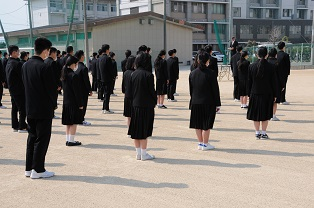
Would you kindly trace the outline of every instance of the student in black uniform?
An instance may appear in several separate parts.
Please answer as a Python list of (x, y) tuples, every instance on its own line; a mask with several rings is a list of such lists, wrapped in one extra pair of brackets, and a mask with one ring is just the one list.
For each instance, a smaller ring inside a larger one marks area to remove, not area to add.
[(278, 61), (276, 57), (277, 57), (277, 50), (274, 48), (272, 48), (269, 52), (267, 61), (272, 64), (275, 71), (276, 78), (277, 84), (276, 95), (275, 93), (276, 101), (274, 102), (273, 109), (273, 115), (271, 119), (271, 121), (280, 121), (280, 119), (276, 117), (277, 108), (277, 104), (280, 103), (281, 99), (281, 94), (284, 89), (285, 85), (285, 79), (283, 79), (282, 72), (282, 71), (278, 69)]
[(87, 108), (88, 100), (88, 96), (92, 96), (92, 91), (88, 73), (88, 69), (84, 63), (85, 59), (84, 51), (80, 50), (75, 53), (75, 57), (79, 60), (77, 69), (75, 72), (78, 76), (80, 88), (80, 91), (82, 95), (83, 108), (82, 113), (83, 120), (82, 125), (86, 126), (90, 126), (92, 124), (91, 123), (85, 120), (85, 117)]
[(111, 91), (113, 78), (114, 77), (112, 71), (112, 61), (110, 57), (109, 58), (110, 46), (106, 44), (105, 43), (102, 47), (102, 55), (99, 59), (99, 67), (102, 85), (104, 90), (104, 94), (103, 107), (102, 109), (104, 114), (110, 114), (114, 113), (114, 112), (110, 110), (109, 105), (110, 101), (110, 97), (112, 90)]
[[(61, 88), (61, 83), (60, 79), (61, 75), (61, 72), (58, 66), (58, 63), (56, 62), (57, 58), (57, 49), (53, 47), (51, 47), (49, 52), (49, 56), (48, 58), (44, 60), (44, 63), (48, 65), (52, 70), (54, 74), (56, 90), (56, 101), (57, 103), (58, 93), (58, 92)], [(58, 119), (61, 117), (59, 117), (54, 114), (54, 119)]]
[(239, 85), (238, 72), (238, 68), (237, 64), (240, 59), (242, 50), (242, 46), (237, 46), (236, 50), (237, 52), (236, 54), (231, 57), (231, 69), (233, 74), (234, 84), (234, 88), (233, 95), (235, 103), (240, 101), (239, 90)]
[(79, 76), (75, 72), (77, 69), (79, 60), (73, 56), (69, 56), (66, 62), (66, 64), (63, 68), (61, 77), (63, 88), (63, 99), (62, 120), (62, 124), (66, 126), (66, 146), (74, 146), (81, 145), (81, 142), (74, 140), (78, 124), (82, 124), (83, 120), (83, 100), (80, 85), (83, 84), (79, 82)]
[[(121, 71), (123, 72), (122, 79), (123, 79), (124, 75), (124, 73), (126, 70), (126, 64), (129, 56), (131, 56), (131, 52), (130, 50), (126, 50), (125, 52), (125, 56), (126, 58), (122, 61), (121, 62)], [(123, 80), (122, 81), (122, 93), (125, 93), (125, 90), (124, 92), (125, 87), (123, 85), (124, 84)]]
[(172, 49), (174, 53), (174, 58), (176, 61), (176, 73), (175, 71), (177, 78), (177, 79), (174, 84), (175, 84), (174, 87), (174, 96), (179, 96), (179, 95), (176, 90), (177, 88), (177, 82), (179, 79), (179, 60), (177, 56), (176, 55), (177, 51), (176, 49)]
[(20, 53), (20, 61), (22, 65), (29, 59), (28, 54), (27, 52), (23, 51)]
[(167, 93), (168, 101), (171, 102), (177, 102), (177, 101), (174, 96), (176, 83), (178, 78), (178, 73), (177, 75), (178, 70), (178, 66), (177, 61), (174, 57), (175, 57), (174, 51), (173, 50), (169, 50), (168, 53), (169, 57), (167, 60), (167, 67), (169, 83), (168, 82)]
[(130, 125), (131, 118), (132, 112), (132, 97), (129, 95), (133, 94), (130, 92), (131, 88), (131, 83), (132, 73), (133, 73), (135, 69), (134, 67), (135, 57), (131, 55), (128, 58), (125, 66), (126, 70), (124, 73), (123, 78), (123, 82), (122, 86), (124, 87), (123, 91), (125, 92), (124, 103), (124, 110), (123, 114), (126, 118), (127, 116), (127, 122), (128, 128)]
[(194, 58), (193, 64), (190, 66), (190, 70), (191, 72), (196, 69), (198, 68), (198, 53), (197, 53)]
[(237, 45), (238, 47), (238, 42), (237, 42), (235, 37), (232, 37), (232, 41), (230, 43), (230, 47), (227, 49), (231, 51), (231, 57), (236, 54), (237, 50), (236, 52)]
[(103, 54), (101, 49), (98, 50), (98, 55), (96, 64), (97, 80), (98, 97), (96, 98), (100, 101), (98, 102), (103, 102), (104, 91), (101, 80), (101, 71), (99, 67), (99, 63), (100, 59), (101, 58)]
[(113, 77), (111, 90), (112, 90), (111, 92), (111, 96), (116, 96), (118, 95), (114, 94), (115, 83), (117, 78), (118, 78), (117, 64), (115, 60), (115, 54), (114, 52), (110, 52), (109, 55), (111, 59), (112, 63), (112, 68), (113, 72), (112, 70)]
[[(14, 132), (25, 133), (27, 133), (27, 125), (25, 121), (26, 120), (25, 97), (25, 92), (24, 85), (22, 79), (22, 63), (20, 62), (19, 55), (19, 49), (16, 45), (12, 45), (8, 48), (10, 56), (7, 63), (6, 68), (7, 83), (11, 97), (12, 108), (11, 111), (12, 127)], [(18, 117), (18, 112), (19, 114), (19, 120)]]
[(215, 74), (217, 78), (218, 76), (218, 68), (217, 59), (212, 56), (212, 47), (211, 45), (207, 45), (206, 47), (205, 45), (205, 49), (204, 47), (205, 51), (211, 56), (209, 58), (210, 60), (208, 68), (211, 69)]
[(238, 71), (239, 89), (240, 103), (241, 101), (241, 108), (244, 109), (248, 108), (247, 103), (248, 93), (247, 95), (248, 74), (248, 70), (250, 63), (247, 59), (248, 59), (248, 55), (247, 51), (243, 51), (242, 53), (241, 51), (241, 57), (237, 64)]
[(280, 103), (284, 105), (289, 105), (290, 103), (286, 101), (286, 87), (288, 79), (288, 77), (290, 74), (290, 70), (291, 66), (289, 54), (288, 55), (285, 51), (285, 43), (281, 41), (278, 44), (278, 48), (279, 50), (277, 55), (278, 65), (278, 69), (280, 72), (281, 80), (283, 80), (284, 84), (284, 90), (281, 92)]
[(1, 58), (2, 56), (2, 51), (0, 51), (0, 109), (6, 109), (7, 107), (3, 105), (1, 101), (2, 101), (3, 91), (4, 86), (5, 82), (5, 74), (4, 70), (5, 70), (3, 67)]
[(35, 55), (30, 58), (22, 67), (22, 72), (23, 82), (25, 86), (26, 107), (28, 126), (28, 133), (25, 176), (33, 178), (43, 178), (52, 177), (55, 173), (46, 171), (45, 166), (45, 158), (49, 144), (51, 135), (52, 121), (54, 109), (57, 109), (56, 96), (56, 87), (52, 69), (47, 66), (44, 61), (48, 56), (51, 43), (47, 38), (36, 38), (34, 47)]
[(92, 91), (96, 92), (97, 90), (97, 70), (96, 66), (97, 60), (97, 53), (94, 52), (92, 56), (91, 64), (90, 66), (92, 74)]
[(5, 68), (6, 70), (7, 61), (8, 63), (9, 54), (6, 52), (4, 52), (2, 61), (2, 65), (4, 70), (4, 74), (5, 82), (3, 86), (5, 87), (3, 88), (8, 88), (7, 83), (6, 72)]
[(165, 50), (161, 50), (158, 55), (154, 63), (155, 72), (156, 80), (157, 101), (157, 104), (158, 108), (164, 109), (168, 108), (164, 105), (164, 98), (167, 93), (167, 83), (169, 82), (167, 68), (167, 61), (165, 60), (166, 52)]
[(152, 136), (154, 119), (154, 108), (156, 104), (157, 100), (157, 96), (154, 87), (154, 77), (150, 70), (150, 63), (148, 54), (144, 52), (140, 52), (136, 57), (135, 64), (136, 70), (133, 72), (131, 80), (131, 87), (130, 92), (127, 96), (132, 98), (133, 102), (133, 108), (130, 125), (128, 133), (134, 141), (135, 146), (137, 155), (136, 156), (136, 160), (150, 160), (156, 158), (152, 155), (150, 155), (146, 152), (147, 146), (147, 138)]
[[(262, 47), (258, 49), (258, 55), (259, 61), (254, 63), (249, 66), (248, 84), (249, 104), (247, 115), (247, 119), (254, 121), (255, 132), (256, 139), (268, 139), (268, 134), (267, 136), (266, 131), (268, 124), (268, 120), (272, 119), (273, 111), (273, 104), (275, 100), (276, 90), (276, 81), (275, 70), (273, 69), (273, 65), (266, 61), (267, 51), (267, 47)], [(262, 131), (260, 133), (260, 126), (262, 127)]]
[(218, 82), (216, 76), (212, 70), (208, 69), (209, 61), (209, 54), (204, 51), (205, 50), (200, 50), (198, 56), (198, 68), (194, 70), (190, 73), (189, 79), (190, 93), (191, 98), (190, 103), (191, 112), (190, 121), (190, 128), (194, 128), (196, 131), (196, 135), (198, 139), (198, 150), (210, 150), (216, 148), (208, 143), (210, 133), (210, 129), (212, 129), (215, 120), (216, 112), (221, 106), (219, 90)]
[(61, 87), (59, 90), (58, 88), (58, 94), (62, 95), (62, 83), (60, 80), (61, 78), (61, 72), (63, 67), (63, 63), (61, 58), (62, 58), (60, 50), (57, 50), (57, 61), (56, 59), (58, 69), (58, 73), (60, 76), (59, 75), (59, 80), (58, 80), (60, 84), (60, 88)]
[(149, 71), (152, 73), (153, 72), (152, 69), (153, 71), (152, 66), (152, 60), (151, 60), (152, 58), (150, 54), (151, 52), (151, 48), (150, 48), (145, 45), (143, 45), (138, 48), (138, 52), (142, 52), (140, 51), (147, 53), (148, 55), (148, 63), (149, 61), (148, 65)]
[(66, 63), (67, 59), (69, 56), (73, 56), (74, 55), (74, 51), (73, 46), (68, 46), (66, 49), (66, 53), (62, 59), (62, 61), (63, 67)]

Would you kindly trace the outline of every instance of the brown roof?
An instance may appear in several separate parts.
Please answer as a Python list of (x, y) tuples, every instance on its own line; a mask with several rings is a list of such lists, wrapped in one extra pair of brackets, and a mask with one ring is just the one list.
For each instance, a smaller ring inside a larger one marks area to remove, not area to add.
[[(162, 20), (163, 19), (163, 15), (152, 12), (142, 12), (144, 13), (132, 14), (128, 15), (118, 16), (107, 18), (97, 19), (93, 20), (89, 20), (87, 23), (89, 28), (94, 27), (92, 26), (97, 26), (115, 23), (132, 19), (144, 17), (151, 17), (153, 18)], [(69, 24), (60, 24), (58, 25), (50, 25), (39, 27), (33, 28), (33, 35), (45, 34), (49, 33), (58, 32), (67, 32), (69, 27)], [(167, 16), (167, 23), (178, 25), (180, 26), (189, 28), (195, 31), (199, 31), (201, 30), (194, 25), (183, 20), (180, 20), (170, 17)], [(22, 30), (7, 32), (8, 37), (12, 37), (19, 36), (29, 35), (29, 29), (26, 29)], [(74, 22), (72, 26), (72, 30), (84, 30), (83, 26), (84, 26), (82, 21), (78, 22)], [(0, 33), (1, 36), (3, 34), (1, 33)]]

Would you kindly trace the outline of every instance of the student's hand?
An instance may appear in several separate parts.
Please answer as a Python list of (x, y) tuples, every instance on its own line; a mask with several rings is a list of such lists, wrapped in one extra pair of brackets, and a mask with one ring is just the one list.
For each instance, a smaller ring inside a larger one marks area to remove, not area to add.
[(84, 109), (83, 108), (83, 106), (79, 107), (80, 110)]
[(275, 96), (274, 99), (274, 103), (275, 103), (277, 98)]
[(60, 91), (61, 89), (60, 85), (57, 89), (57, 91)]
[(221, 106), (217, 106), (216, 108), (216, 112), (220, 111)]
[(92, 96), (93, 95), (92, 90), (90, 93), (89, 91), (89, 96)]
[(284, 88), (283, 87), (281, 91), (284, 91), (286, 89)]
[(118, 79), (118, 76), (116, 76), (116, 79)]
[(167, 84), (169, 84), (169, 80), (167, 80)]

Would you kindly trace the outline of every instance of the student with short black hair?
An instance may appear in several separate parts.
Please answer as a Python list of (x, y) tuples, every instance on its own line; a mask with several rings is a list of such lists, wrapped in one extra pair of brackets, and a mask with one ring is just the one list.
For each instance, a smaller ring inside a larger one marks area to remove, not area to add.
[(4, 69), (2, 63), (2, 51), (0, 51), (0, 109), (6, 109), (7, 107), (3, 105), (1, 101), (2, 101), (3, 91), (4, 86), (5, 82), (5, 74)]
[(284, 85), (284, 89), (281, 93), (280, 100), (281, 98), (280, 103), (284, 105), (289, 105), (290, 103), (286, 101), (286, 90), (288, 78), (290, 74), (290, 70), (291, 66), (289, 54), (285, 52), (286, 47), (285, 42), (281, 41), (278, 44), (278, 48), (279, 50), (277, 54), (278, 68), (278, 69), (280, 72), (281, 80), (283, 80)]
[(115, 84), (116, 80), (118, 77), (118, 75), (117, 64), (115, 60), (115, 56), (116, 56), (114, 52), (110, 52), (109, 55), (111, 59), (112, 63), (112, 71), (113, 77), (111, 90), (112, 90), (111, 92), (111, 96), (117, 96), (114, 92)]
[(215, 74), (217, 78), (218, 76), (218, 68), (217, 59), (212, 56), (212, 53), (213, 49), (211, 45), (207, 45), (206, 47), (205, 45), (205, 49), (204, 47), (205, 51), (210, 55), (209, 59), (210, 57), (210, 62), (208, 68), (212, 70)]
[(161, 50), (158, 55), (154, 63), (155, 72), (156, 80), (157, 101), (157, 104), (158, 108), (164, 109), (168, 108), (164, 105), (164, 98), (167, 93), (167, 83), (169, 82), (167, 68), (167, 62), (165, 59), (166, 55), (166, 51), (165, 50)]
[(62, 61), (63, 67), (66, 63), (67, 59), (69, 56), (73, 56), (74, 55), (74, 51), (73, 46), (67, 46), (66, 51), (66, 53), (62, 59)]
[[(130, 50), (126, 50), (125, 53), (125, 58), (122, 62), (121, 60), (121, 71), (123, 72), (122, 79), (123, 79), (124, 75), (124, 73), (126, 70), (126, 65), (128, 58), (129, 57), (130, 57), (132, 53), (131, 52)], [(122, 93), (126, 93), (124, 91), (125, 87), (123, 85), (124, 84), (123, 80), (122, 80)]]
[(92, 55), (91, 65), (90, 65), (92, 76), (92, 91), (95, 91), (96, 93), (97, 89), (97, 70), (96, 66), (97, 60), (97, 54), (95, 51)]
[(243, 51), (242, 50), (240, 59), (237, 63), (238, 72), (239, 88), (239, 93), (241, 105), (241, 109), (245, 109), (248, 108), (247, 101), (248, 96), (247, 92), (248, 78), (248, 70), (250, 63), (247, 59), (248, 59), (248, 53), (247, 51)]
[(22, 64), (22, 65), (29, 59), (28, 54), (27, 52), (23, 51), (21, 52), (20, 53), (20, 60)]
[(237, 45), (236, 50), (237, 53), (231, 57), (231, 63), (230, 61), (231, 67), (231, 69), (233, 74), (234, 84), (233, 97), (235, 102), (239, 102), (240, 101), (239, 88), (238, 68), (238, 66), (237, 64), (241, 57), (242, 47), (243, 46), (238, 46)]
[(168, 79), (169, 80), (167, 90), (167, 97), (169, 102), (177, 102), (177, 101), (174, 96), (175, 91), (176, 87), (176, 83), (178, 78), (178, 65), (177, 61), (175, 57), (175, 54), (173, 50), (169, 50), (168, 53), (169, 56), (167, 60), (166, 59), (167, 63)]
[(4, 52), (3, 55), (3, 57), (1, 61), (2, 61), (2, 64), (4, 72), (4, 80), (5, 78), (4, 84), (4, 86), (3, 84), (4, 88), (8, 88), (6, 74), (6, 66), (8, 61), (9, 55), (7, 52)]
[(35, 55), (30, 58), (22, 67), (22, 72), (23, 82), (25, 86), (26, 108), (28, 127), (28, 135), (26, 159), (26, 163), (25, 176), (35, 179), (52, 177), (55, 173), (46, 171), (45, 166), (45, 158), (49, 145), (51, 134), (52, 120), (54, 111), (57, 107), (55, 78), (52, 69), (45, 64), (43, 60), (48, 57), (50, 48), (52, 45), (48, 39), (44, 38), (37, 38), (34, 45)]

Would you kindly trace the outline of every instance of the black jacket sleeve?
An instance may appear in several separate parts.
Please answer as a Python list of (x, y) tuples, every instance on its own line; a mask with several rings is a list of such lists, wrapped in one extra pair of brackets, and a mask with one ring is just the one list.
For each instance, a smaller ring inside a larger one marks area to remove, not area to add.
[[(213, 89), (214, 100), (215, 98), (215, 103), (216, 107), (221, 106), (220, 94), (218, 82), (216, 77), (215, 76), (211, 76), (211, 82), (210, 80), (212, 91)], [(213, 74), (215, 74), (214, 71)]]
[(45, 66), (43, 70), (44, 70), (44, 72), (40, 74), (42, 74), (42, 82), (46, 91), (46, 92), (49, 97), (49, 99), (53, 105), (52, 105), (55, 109), (57, 106), (57, 90), (55, 82), (55, 78), (54, 73), (52, 68), (48, 66)]
[(91, 84), (89, 78), (88, 72), (88, 68), (85, 66), (82, 72), (84, 84), (87, 91), (89, 92), (93, 91), (91, 89)]
[(153, 74), (151, 74), (147, 77), (148, 85), (149, 89), (148, 89), (151, 96), (154, 101), (155, 106), (157, 103), (157, 96), (156, 91), (154, 85), (154, 78)]

